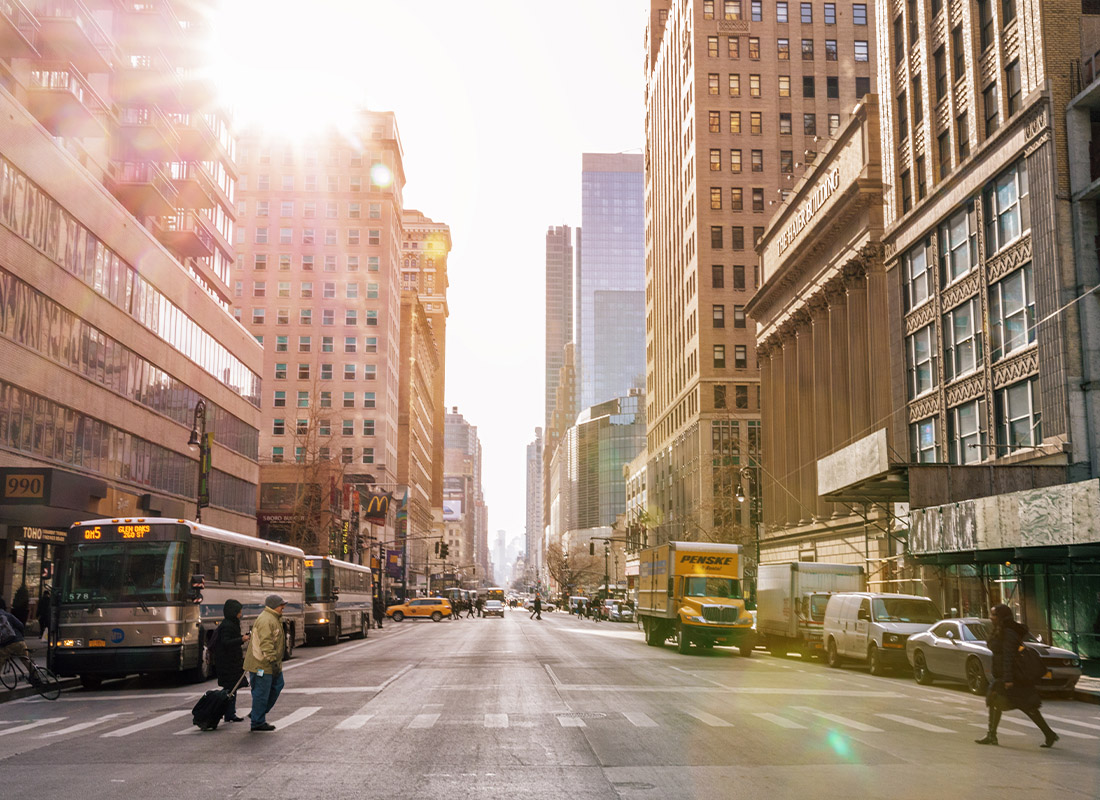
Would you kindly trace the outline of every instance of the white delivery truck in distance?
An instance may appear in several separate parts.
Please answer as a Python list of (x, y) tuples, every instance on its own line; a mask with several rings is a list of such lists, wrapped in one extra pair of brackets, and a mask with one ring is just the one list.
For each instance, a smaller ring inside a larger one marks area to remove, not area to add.
[(757, 632), (773, 655), (784, 655), (790, 652), (798, 652), (804, 657), (823, 656), (823, 626), (828, 599), (833, 593), (863, 591), (866, 587), (865, 572), (863, 566), (814, 562), (789, 562), (776, 564), (761, 564), (758, 568), (757, 591)]

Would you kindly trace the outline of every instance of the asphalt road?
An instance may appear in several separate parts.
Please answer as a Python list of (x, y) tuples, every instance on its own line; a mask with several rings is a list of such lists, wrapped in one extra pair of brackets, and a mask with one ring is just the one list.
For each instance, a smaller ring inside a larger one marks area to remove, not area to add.
[[(540, 623), (516, 610), (499, 619), (390, 623), (364, 641), (300, 650), (286, 670), (287, 689), (268, 718), (278, 729), (273, 733), (250, 733), (247, 721), (202, 734), (190, 725), (190, 708), (207, 685), (189, 687), (153, 677), (105, 684), (100, 691), (69, 690), (55, 703), (30, 698), (0, 705), (0, 783), (5, 798), (322, 798), (421, 798), (498, 798), (574, 800), (593, 798), (892, 798), (1095, 798), (1100, 796), (1100, 707), (1067, 700), (1047, 700), (1043, 711), (1063, 737), (1053, 750), (1039, 750), (1040, 734), (1018, 711), (1005, 714), (999, 749), (972, 743), (984, 730), (985, 704), (958, 687), (919, 687), (910, 677), (876, 678), (859, 669), (831, 670), (823, 665), (756, 654), (749, 660), (723, 648), (681, 657), (672, 647), (648, 648), (634, 625), (594, 622), (548, 612)], [(238, 705), (242, 715), (250, 702), (243, 694)]]

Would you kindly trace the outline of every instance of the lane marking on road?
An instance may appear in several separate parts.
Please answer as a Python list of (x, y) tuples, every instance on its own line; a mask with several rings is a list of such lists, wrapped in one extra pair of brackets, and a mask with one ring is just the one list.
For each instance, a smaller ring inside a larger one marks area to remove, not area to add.
[(433, 727), (441, 715), (438, 713), (428, 713), (426, 714), (419, 714), (414, 717), (407, 727), (411, 729), (425, 729)]
[(369, 720), (375, 716), (374, 714), (356, 714), (346, 718), (336, 725), (336, 730), (357, 730), (362, 728)]
[(45, 725), (51, 724), (65, 720), (68, 717), (55, 717), (53, 718), (46, 718), (31, 722), (11, 728), (0, 731), (0, 736), (5, 736), (10, 734), (17, 733)]
[(712, 727), (733, 727), (732, 723), (703, 711), (688, 709), (685, 710), (687, 714), (699, 720), (705, 724)]
[(114, 738), (126, 736), (151, 728), (155, 727), (187, 715), (191, 714), (191, 710), (177, 710), (158, 715), (150, 719), (103, 734), (99, 738)]
[(955, 733), (955, 731), (908, 717), (898, 715), (882, 713), (878, 713), (876, 716), (926, 731), (937, 733)]
[[(1025, 734), (1017, 731), (1000, 729), (998, 732), (998, 736), (1024, 736)], [(986, 724), (976, 723), (971, 723), (970, 726), (978, 729), (988, 730), (988, 726)]]
[(380, 686), (323, 686), (319, 687), (300, 687), (284, 688), (281, 693), (284, 694), (300, 694), (305, 695), (328, 694), (342, 694), (379, 692), (384, 687)]
[(1053, 720), (1064, 723), (1074, 725), (1091, 729), (1100, 730), (1100, 725), (1084, 722), (1058, 716), (1044, 715), (1047, 720)]
[(657, 727), (657, 723), (644, 713), (640, 712), (623, 712), (624, 717), (636, 727)]
[(559, 724), (563, 727), (581, 727), (579, 728), (587, 727), (583, 719), (578, 717), (564, 716), (559, 716), (557, 717)]
[[(1073, 731), (1068, 731), (1064, 729), (1057, 729), (1055, 732), (1062, 736), (1082, 739), (1095, 740), (1099, 737), (1089, 734), (1080, 733)], [(1034, 728), (1034, 723), (1029, 720), (1022, 720), (1011, 717), (1003, 717), (1001, 722), (1007, 722), (1017, 725), (1021, 725)]]
[(281, 730), (291, 725), (301, 721), (309, 717), (321, 709), (321, 707), (311, 706), (305, 706), (297, 709), (287, 716), (279, 719), (275, 720), (276, 729)]
[(486, 713), (484, 716), (484, 727), (489, 728), (508, 728), (509, 726), (508, 714), (502, 714)]
[(331, 652), (301, 661), (296, 659), (289, 663), (284, 663), (282, 669), (285, 671), (310, 664), (339, 655), (345, 654), (366, 646), (384, 641), (396, 635), (399, 636), (410, 629), (399, 629), (392, 634), (386, 634), (385, 639), (367, 639), (352, 645), (347, 645)]
[[(897, 699), (906, 698), (904, 694), (891, 691), (869, 690), (779, 688), (769, 687), (738, 687), (718, 685), (714, 686), (648, 686), (597, 684), (585, 685), (556, 683), (555, 688), (564, 692), (617, 692), (647, 694), (674, 694), (678, 693), (707, 694), (777, 695), (807, 697), (845, 697)], [(460, 690), (469, 691), (469, 686), (465, 684), (436, 687), (437, 690)]]
[(775, 714), (774, 713), (755, 713), (754, 716), (770, 722), (784, 728), (791, 729), (805, 729), (805, 726)]
[(882, 729), (844, 717), (823, 712), (810, 707), (793, 706), (794, 709), (825, 719), (832, 722), (866, 732), (882, 732)]
[(41, 734), (36, 738), (47, 738), (80, 731), (87, 729), (108, 721), (130, 714), (132, 712), (122, 712), (102, 715), (94, 720), (72, 725), (65, 728)]
[(551, 680), (552, 684), (556, 687), (561, 687), (562, 685), (560, 681), (549, 664), (544, 664), (545, 671), (547, 672)]

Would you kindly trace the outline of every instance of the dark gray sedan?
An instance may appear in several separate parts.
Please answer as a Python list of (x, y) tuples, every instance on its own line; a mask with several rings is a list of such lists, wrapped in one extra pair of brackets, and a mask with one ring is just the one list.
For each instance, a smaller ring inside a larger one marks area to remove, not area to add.
[[(906, 654), (916, 681), (925, 686), (938, 679), (965, 683), (973, 694), (984, 695), (992, 676), (992, 654), (985, 642), (991, 625), (990, 620), (972, 617), (941, 620), (926, 631), (910, 636), (906, 643)], [(1031, 639), (1026, 644), (1039, 652), (1049, 672), (1039, 685), (1042, 689), (1070, 690), (1075, 686), (1081, 674), (1081, 661), (1076, 653)]]

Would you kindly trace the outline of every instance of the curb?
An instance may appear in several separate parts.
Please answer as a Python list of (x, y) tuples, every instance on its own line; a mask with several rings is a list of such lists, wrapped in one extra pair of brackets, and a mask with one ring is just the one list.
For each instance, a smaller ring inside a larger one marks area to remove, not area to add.
[[(29, 685), (18, 685), (15, 689), (0, 691), (0, 704), (14, 700), (20, 699), (37, 694), (36, 689)], [(80, 682), (78, 678), (61, 678), (59, 684), (62, 691), (80, 686)]]
[(1075, 689), (1073, 693), (1073, 699), (1077, 701), (1096, 705), (1100, 705), (1100, 693), (1093, 691), (1079, 690)]

